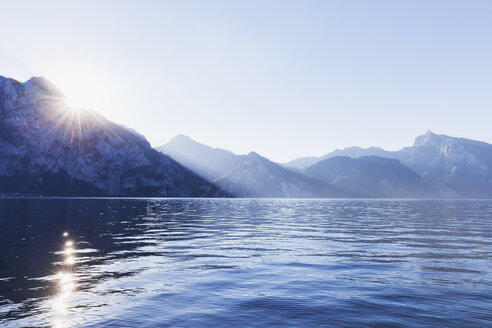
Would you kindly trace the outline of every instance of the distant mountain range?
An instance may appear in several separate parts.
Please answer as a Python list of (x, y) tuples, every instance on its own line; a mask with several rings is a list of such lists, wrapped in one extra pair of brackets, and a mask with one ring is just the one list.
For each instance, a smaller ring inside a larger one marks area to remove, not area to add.
[(167, 156), (153, 149), (144, 137), (129, 129), (109, 121), (99, 114), (89, 111), (76, 111), (68, 108), (64, 97), (53, 85), (43, 78), (32, 78), (25, 83), (0, 76), (0, 195), (89, 196), (229, 196), (215, 186)]
[(278, 198), (287, 197), (335, 197), (341, 194), (331, 186), (322, 183), (303, 174), (283, 167), (251, 151), (242, 161), (242, 162), (220, 178), (212, 181), (224, 190), (239, 197), (274, 197)]
[(347, 156), (335, 156), (318, 162), (306, 168), (305, 172), (307, 176), (329, 185), (335, 186), (344, 191), (351, 196), (369, 198), (375, 197), (386, 198), (396, 198), (418, 197), (422, 198), (435, 196), (435, 191), (428, 185), (423, 180), (416, 172), (405, 166), (397, 160), (374, 156), (364, 156), (354, 159)]
[(154, 150), (143, 136), (130, 129), (112, 122), (92, 111), (72, 110), (66, 105), (64, 96), (44, 78), (32, 78), (25, 83), (0, 76), (0, 195), (87, 196), (224, 197), (351, 197), (378, 198), (492, 198), (492, 145), (482, 142), (436, 134), (429, 132), (416, 138), (413, 145), (397, 151), (387, 151), (376, 147), (366, 148), (352, 147), (334, 151), (323, 156), (299, 158), (285, 164), (275, 163), (254, 152), (244, 155), (237, 155), (227, 150), (209, 147), (181, 134)]
[(388, 151), (375, 147), (365, 149), (354, 147), (338, 150), (320, 157), (299, 158), (283, 165), (299, 169), (304, 169), (325, 159), (337, 156), (347, 156), (355, 158), (363, 156), (377, 156), (399, 160), (404, 165), (418, 173), (427, 184), (433, 186), (439, 197), (452, 198), (492, 198), (492, 145), (484, 142), (435, 134), (428, 130), (427, 133), (416, 138), (413, 146), (406, 147), (398, 151)]
[(207, 147), (185, 136), (178, 136), (158, 149), (172, 157), (201, 176), (216, 184), (229, 193), (241, 197), (342, 197), (397, 198), (492, 198), (492, 145), (482, 142), (436, 134), (429, 131), (425, 134), (416, 138), (413, 146), (406, 147), (398, 151), (387, 151), (377, 147), (366, 148), (352, 147), (334, 151), (323, 156), (299, 158), (285, 164), (274, 163), (254, 152), (247, 155), (236, 155), (229, 151)]
[(356, 158), (364, 156), (372, 156), (387, 157), (391, 152), (382, 149), (377, 147), (373, 147), (365, 149), (355, 146), (347, 148), (341, 150), (339, 149), (320, 157), (303, 157), (295, 159), (287, 163), (283, 164), (284, 166), (301, 169), (305, 169), (323, 160), (331, 158), (338, 156), (346, 156), (352, 158)]

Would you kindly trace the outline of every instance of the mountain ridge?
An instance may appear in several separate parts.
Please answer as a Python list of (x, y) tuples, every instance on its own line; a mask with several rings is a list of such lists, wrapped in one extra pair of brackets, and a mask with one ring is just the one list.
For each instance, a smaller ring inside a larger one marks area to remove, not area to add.
[(193, 171), (202, 177), (210, 181), (214, 180), (222, 176), (227, 172), (231, 170), (242, 162), (246, 155), (237, 155), (230, 151), (218, 148), (214, 148), (197, 142), (187, 136), (181, 134), (174, 137), (167, 143), (155, 148), (158, 150), (176, 160), (189, 169)]
[[(492, 145), (484, 142), (461, 138), (456, 138), (441, 134), (436, 134), (429, 130), (424, 134), (416, 137), (412, 146), (405, 147), (397, 151), (388, 151), (378, 147), (363, 148), (357, 147), (352, 147), (336, 150), (323, 156), (315, 157), (300, 158), (301, 167), (292, 167), (285, 164), (278, 164), (282, 167), (298, 174), (306, 174), (309, 168), (319, 162), (344, 155), (354, 159), (365, 157), (378, 157), (387, 159), (396, 160), (402, 165), (418, 174), (420, 181), (413, 187), (408, 186), (413, 193), (405, 193), (403, 189), (394, 187), (399, 191), (384, 197), (410, 197), (416, 198), (420, 197), (451, 198), (492, 198)], [(355, 192), (352, 187), (352, 193), (343, 193), (344, 197), (354, 197), (363, 195), (365, 193)], [(249, 155), (236, 155), (230, 152), (235, 158), (235, 165)], [(226, 179), (228, 174), (235, 166), (231, 166), (227, 171), (222, 171), (218, 175)], [(342, 192), (343, 186), (330, 184), (332, 188), (336, 185), (338, 192)], [(201, 166), (199, 158), (195, 158), (195, 165)], [(382, 194), (382, 189), (378, 189), (374, 194)], [(367, 166), (370, 163), (361, 163)], [(311, 191), (305, 194), (313, 194)], [(189, 138), (194, 143), (198, 143)], [(235, 189), (239, 189), (236, 184)], [(381, 161), (380, 165), (384, 166)]]
[(244, 161), (227, 174), (213, 182), (226, 191), (239, 197), (295, 198), (329, 197), (338, 194), (331, 187), (325, 186), (317, 181), (297, 172), (285, 168), (252, 151), (247, 156)]
[(337, 150), (322, 156), (299, 158), (284, 164), (275, 163), (253, 151), (246, 155), (237, 155), (230, 151), (201, 144), (184, 135), (179, 135), (154, 150), (143, 135), (132, 129), (112, 122), (96, 112), (85, 110), (70, 110), (61, 91), (43, 77), (33, 77), (24, 82), (0, 76), (0, 194), (6, 195), (117, 196), (156, 196), (199, 197), (203, 196), (276, 197), (394, 197), (413, 198), (417, 197), (458, 198), (492, 198), (492, 145), (485, 142), (433, 133), (430, 129), (424, 134), (416, 137), (413, 144), (396, 151), (388, 151), (378, 147), (362, 148), (356, 146)]
[(426, 184), (416, 172), (405, 166), (401, 162), (396, 159), (392, 159), (376, 156), (364, 156), (354, 159), (347, 156), (335, 156), (323, 160), (307, 168), (305, 171), (307, 175), (346, 191), (347, 194), (353, 195), (358, 197), (373, 198), (400, 198), (413, 197), (426, 198), (434, 196), (435, 194), (431, 187)]
[(69, 108), (62, 93), (46, 79), (41, 77), (34, 77), (23, 83), (0, 76), (0, 193), (12, 195), (87, 196), (214, 196), (226, 195), (215, 186), (204, 180), (172, 159), (154, 150), (143, 135), (108, 120), (96, 112), (84, 110), (73, 110)]

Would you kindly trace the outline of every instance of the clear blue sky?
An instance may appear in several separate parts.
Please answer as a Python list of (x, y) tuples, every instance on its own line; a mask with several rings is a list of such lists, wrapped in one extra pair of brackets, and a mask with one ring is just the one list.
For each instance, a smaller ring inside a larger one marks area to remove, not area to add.
[(492, 142), (492, 1), (251, 1), (57, 1), (0, 1), (0, 75), (24, 80), (32, 76), (46, 76), (72, 98), (99, 111), (110, 119), (134, 128), (156, 147), (180, 132), (207, 144), (241, 153), (252, 150), (281, 162), (305, 155), (321, 155), (334, 149), (355, 145), (396, 149), (412, 143), (415, 136), (427, 130)]

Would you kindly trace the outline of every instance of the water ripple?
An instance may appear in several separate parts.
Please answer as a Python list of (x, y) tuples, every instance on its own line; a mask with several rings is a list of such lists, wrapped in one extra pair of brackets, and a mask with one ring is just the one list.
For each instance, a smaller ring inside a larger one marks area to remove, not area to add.
[(492, 327), (491, 305), (492, 301), (492, 201), (313, 200), (249, 199), (0, 199), (0, 325), (7, 327), (29, 326), (36, 327), (163, 327), (263, 327), (270, 326), (293, 327)]

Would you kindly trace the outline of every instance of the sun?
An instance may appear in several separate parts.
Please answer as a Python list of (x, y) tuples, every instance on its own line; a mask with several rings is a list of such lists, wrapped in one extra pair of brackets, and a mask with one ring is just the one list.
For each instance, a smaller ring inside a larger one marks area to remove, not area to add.
[(65, 102), (70, 109), (75, 110), (100, 110), (104, 102), (104, 97), (98, 83), (87, 77), (87, 78), (66, 79), (60, 87), (60, 88), (65, 97)]
[(112, 80), (110, 74), (106, 74), (93, 68), (81, 67), (65, 67), (64, 71), (53, 72), (52, 82), (56, 85), (64, 96), (64, 102), (71, 110), (91, 110), (101, 112), (108, 112), (114, 107), (115, 93), (115, 84)]
[(98, 106), (90, 100), (82, 96), (78, 96), (70, 93), (64, 92), (63, 92), (65, 96), (64, 102), (70, 110), (74, 111), (78, 111), (86, 109), (94, 109), (95, 105)]

